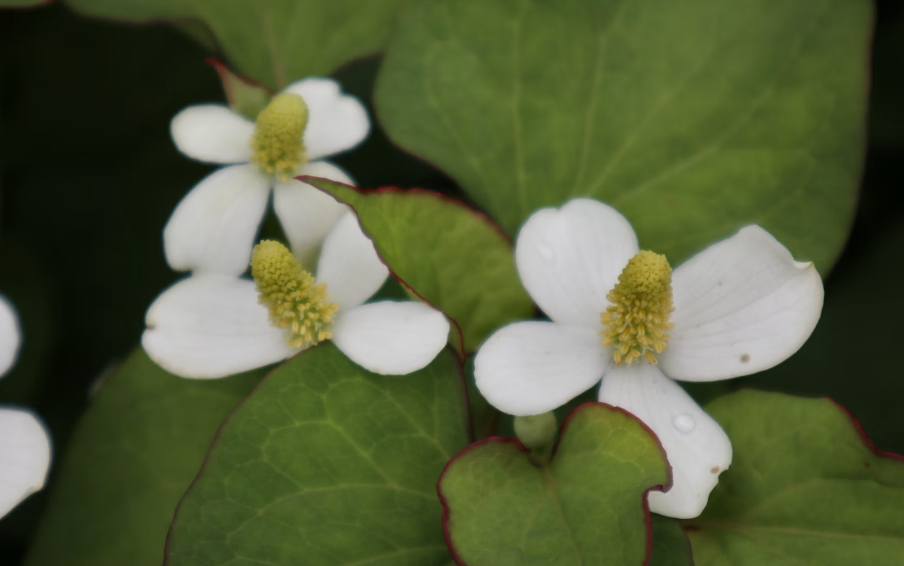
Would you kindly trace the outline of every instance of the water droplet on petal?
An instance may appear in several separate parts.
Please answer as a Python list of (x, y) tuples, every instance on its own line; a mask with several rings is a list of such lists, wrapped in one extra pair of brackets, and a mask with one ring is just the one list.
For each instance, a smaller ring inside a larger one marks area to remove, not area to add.
[(694, 418), (687, 414), (682, 413), (673, 417), (672, 422), (675, 428), (681, 432), (686, 433), (693, 431), (696, 425)]

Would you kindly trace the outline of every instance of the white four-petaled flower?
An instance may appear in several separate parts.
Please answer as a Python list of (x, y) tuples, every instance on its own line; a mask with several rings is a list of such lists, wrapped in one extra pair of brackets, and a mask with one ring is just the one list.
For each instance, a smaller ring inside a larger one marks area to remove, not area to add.
[[(4, 516), (31, 494), (39, 490), (44, 486), (50, 462), (51, 451), (49, 437), (41, 421), (30, 411), (0, 407), (0, 517)], [(4, 296), (0, 295), (0, 377), (6, 374), (15, 362), (21, 342), (21, 338), (17, 316), (12, 306)]]
[(213, 172), (192, 189), (177, 206), (164, 230), (164, 244), (167, 261), (174, 270), (239, 275), (246, 270), (256, 234), (266, 211), (272, 188), (274, 210), (293, 249), (304, 263), (311, 261), (323, 238), (347, 208), (317, 189), (291, 178), (298, 175), (317, 176), (348, 184), (353, 182), (344, 171), (322, 158), (353, 148), (366, 138), (370, 126), (366, 111), (356, 98), (343, 94), (335, 81), (323, 78), (310, 78), (292, 84), (274, 98), (255, 123), (222, 104), (191, 105), (175, 116), (171, 125), (171, 134), (178, 149), (188, 157), (204, 162), (228, 165)]
[[(732, 462), (731, 442), (719, 425), (673, 380), (714, 381), (746, 375), (773, 367), (795, 353), (809, 337), (820, 316), (823, 300), (822, 282), (812, 263), (796, 263), (789, 251), (760, 226), (747, 226), (731, 237), (708, 247), (672, 272), (663, 256), (639, 251), (637, 237), (627, 220), (613, 208), (591, 199), (575, 199), (558, 209), (540, 209), (529, 218), (518, 235), (515, 253), (522, 284), (552, 322), (532, 321), (514, 323), (497, 331), (481, 347), (474, 362), (477, 386), (490, 403), (506, 413), (522, 416), (541, 414), (560, 406), (602, 380), (598, 400), (625, 409), (637, 416), (657, 434), (673, 469), (673, 486), (669, 492), (649, 494), (650, 510), (680, 519), (699, 516), (718, 477)], [(611, 301), (630, 294), (631, 285), (648, 284), (651, 272), (668, 291), (662, 302), (650, 307), (650, 294), (635, 294), (624, 307)], [(661, 267), (639, 264), (661, 258)]]
[[(399, 375), (410, 373), (427, 366), (446, 344), (450, 325), (442, 313), (422, 303), (414, 301), (382, 301), (364, 304), (383, 284), (390, 273), (377, 254), (372, 242), (363, 233), (354, 214), (347, 211), (324, 240), (317, 267), (316, 282), (329, 297), (322, 302), (316, 289), (310, 289), (284, 315), (288, 316), (287, 325), (277, 326), (268, 308), (269, 291), (260, 291), (274, 281), (297, 286), (276, 290), (284, 296), (298, 289), (298, 275), (290, 269), (302, 270), (294, 258), (280, 256), (278, 248), (282, 247), (285, 256), (292, 255), (279, 244), (251, 262), (256, 281), (219, 274), (196, 274), (175, 284), (159, 296), (150, 307), (146, 316), (147, 329), (142, 338), (142, 345), (152, 359), (165, 369), (180, 376), (194, 378), (218, 378), (280, 361), (323, 339), (332, 339), (336, 346), (354, 362), (375, 373)], [(325, 336), (309, 341), (297, 338), (306, 332), (304, 322), (311, 320), (310, 313), (322, 311), (325, 307), (332, 317), (323, 329)], [(293, 329), (291, 322), (302, 323)], [(257, 276), (259, 267), (265, 277)], [(271, 281), (261, 281), (269, 274)]]

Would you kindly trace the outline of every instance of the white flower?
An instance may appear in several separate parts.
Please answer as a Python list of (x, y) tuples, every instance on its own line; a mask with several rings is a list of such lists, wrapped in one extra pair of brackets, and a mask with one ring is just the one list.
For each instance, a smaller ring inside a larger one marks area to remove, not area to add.
[(363, 304), (382, 287), (389, 273), (351, 212), (346, 213), (325, 238), (320, 254), (315, 281), (284, 246), (275, 242), (262, 242), (254, 251), (251, 269), (256, 281), (217, 274), (194, 275), (175, 284), (156, 299), (147, 312), (142, 344), (151, 358), (169, 372), (189, 378), (218, 378), (281, 361), (322, 340), (332, 339), (336, 346), (355, 363), (375, 373), (398, 375), (410, 373), (427, 366), (446, 344), (450, 325), (442, 313), (418, 301), (385, 301)]
[[(34, 414), (25, 410), (0, 408), (0, 517), (5, 516), (24, 499), (44, 486), (50, 462), (51, 451), (49, 437), (42, 423)], [(17, 356), (21, 341), (18, 319), (14, 309), (5, 297), (0, 294), (0, 378), (12, 367)]]
[(730, 238), (708, 247), (672, 272), (663, 255), (639, 251), (636, 235), (627, 220), (612, 208), (591, 199), (575, 199), (559, 209), (543, 209), (532, 215), (521, 229), (516, 244), (516, 262), (523, 285), (552, 322), (533, 321), (514, 323), (499, 330), (483, 344), (475, 360), (476, 383), (482, 394), (498, 409), (517, 416), (540, 414), (555, 409), (602, 380), (598, 400), (625, 409), (637, 416), (657, 434), (673, 469), (673, 486), (668, 493), (650, 493), (650, 510), (680, 519), (700, 515), (719, 476), (731, 463), (731, 443), (721, 428), (672, 380), (715, 381), (754, 373), (774, 366), (791, 356), (807, 340), (819, 319), (823, 302), (823, 284), (812, 263), (796, 263), (787, 249), (759, 226), (747, 226)]
[(216, 170), (194, 187), (176, 207), (164, 230), (164, 245), (167, 262), (174, 270), (239, 275), (245, 271), (259, 226), (265, 214), (272, 188), (274, 209), (296, 254), (305, 262), (310, 261), (325, 235), (347, 208), (315, 188), (291, 178), (298, 175), (317, 176), (348, 184), (353, 183), (346, 173), (331, 163), (320, 159), (352, 148), (366, 138), (370, 127), (366, 111), (358, 99), (341, 93), (338, 83), (330, 79), (313, 78), (295, 82), (274, 98), (254, 123), (224, 105), (212, 104), (190, 106), (175, 116), (171, 125), (171, 133), (177, 148), (188, 157), (204, 162), (233, 165)]

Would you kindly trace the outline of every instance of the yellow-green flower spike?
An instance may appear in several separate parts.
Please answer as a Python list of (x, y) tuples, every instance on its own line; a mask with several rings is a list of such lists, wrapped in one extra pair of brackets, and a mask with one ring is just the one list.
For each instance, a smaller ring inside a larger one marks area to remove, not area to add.
[(285, 180), (295, 171), (297, 167), (306, 161), (303, 136), (308, 120), (308, 109), (303, 99), (297, 95), (285, 93), (275, 96), (257, 117), (254, 135), (251, 142), (253, 153), (251, 160), (267, 172)]
[(268, 307), (270, 321), (278, 327), (288, 329), (287, 344), (294, 348), (304, 348), (332, 338), (329, 328), (339, 305), (329, 302), (325, 283), (317, 284), (313, 276), (304, 269), (288, 249), (280, 242), (265, 240), (255, 246), (251, 261), (252, 273), (259, 295), (259, 302)]
[(603, 346), (613, 346), (613, 356), (617, 365), (624, 363), (629, 364), (643, 356), (650, 363), (657, 364), (656, 355), (667, 349), (668, 331), (673, 327), (669, 322), (670, 314), (674, 311), (670, 266), (665, 256), (644, 250), (631, 258), (619, 277), (616, 286), (606, 295), (611, 304), (600, 318), (605, 328), (601, 332)]

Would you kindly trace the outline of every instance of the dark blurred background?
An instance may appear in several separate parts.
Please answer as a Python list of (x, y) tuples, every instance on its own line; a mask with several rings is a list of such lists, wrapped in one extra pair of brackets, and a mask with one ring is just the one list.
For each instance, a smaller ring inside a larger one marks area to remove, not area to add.
[[(168, 131), (170, 118), (187, 104), (224, 99), (217, 75), (204, 61), (209, 52), (182, 30), (163, 24), (141, 26), (81, 18), (59, 4), (20, 10), (0, 10), (0, 288), (20, 310), (25, 343), (17, 366), (0, 384), (0, 403), (32, 406), (43, 416), (52, 432), (57, 462), (64, 454), (73, 425), (89, 401), (90, 386), (139, 343), (145, 309), (161, 290), (179, 277), (164, 264), (161, 230), (177, 201), (211, 168), (186, 160), (173, 148)], [(702, 400), (743, 386), (810, 396), (830, 396), (850, 408), (880, 449), (904, 453), (904, 366), (896, 357), (904, 348), (900, 335), (904, 317), (904, 110), (904, 2), (884, 0), (877, 4), (868, 148), (857, 219), (844, 255), (827, 278), (824, 315), (812, 338), (796, 356), (778, 368), (748, 378), (688, 388)], [(336, 160), (364, 187), (394, 186), (435, 188), (462, 198), (452, 182), (433, 168), (399, 151), (376, 129), (363, 147)], [(38, 493), (0, 522), (0, 565), (18, 564), (46, 497)], [(348, 66), (335, 75), (350, 92), (369, 102), (380, 59), (371, 57)]]

